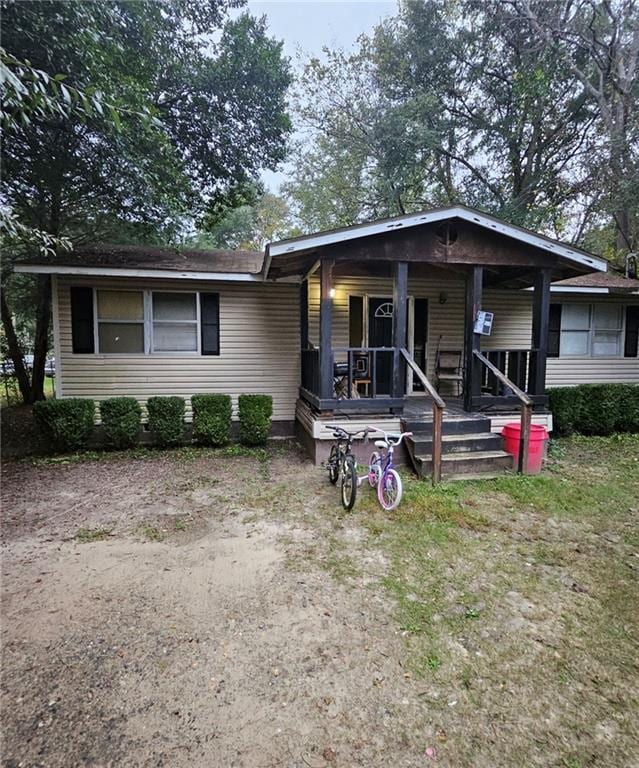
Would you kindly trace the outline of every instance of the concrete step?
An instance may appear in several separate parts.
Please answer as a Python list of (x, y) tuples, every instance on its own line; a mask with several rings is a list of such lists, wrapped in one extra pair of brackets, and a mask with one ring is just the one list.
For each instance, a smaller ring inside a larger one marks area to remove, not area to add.
[[(489, 432), (482, 432), (469, 434), (444, 434), (442, 440), (442, 454), (463, 453), (478, 451), (502, 450), (503, 441), (501, 435)], [(411, 442), (414, 454), (423, 455), (432, 453), (432, 436), (420, 433), (416, 433), (414, 438), (407, 438), (407, 442)]]
[[(514, 465), (514, 458), (503, 450), (487, 450), (447, 454), (442, 456), (442, 477), (446, 479), (454, 477), (481, 476), (489, 475), (494, 477), (505, 470), (512, 470)], [(419, 469), (420, 477), (430, 476), (432, 469), (432, 456), (428, 454), (416, 454), (415, 462)]]

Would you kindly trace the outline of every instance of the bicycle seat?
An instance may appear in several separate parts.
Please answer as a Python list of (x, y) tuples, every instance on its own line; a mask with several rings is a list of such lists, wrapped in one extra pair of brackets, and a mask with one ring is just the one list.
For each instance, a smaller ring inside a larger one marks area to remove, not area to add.
[(389, 447), (389, 443), (385, 440), (381, 439), (375, 441), (375, 446), (380, 449), (385, 449)]

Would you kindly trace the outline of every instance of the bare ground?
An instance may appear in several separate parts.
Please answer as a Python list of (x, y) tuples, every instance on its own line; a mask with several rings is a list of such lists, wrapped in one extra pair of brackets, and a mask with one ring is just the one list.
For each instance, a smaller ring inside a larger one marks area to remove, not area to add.
[[(608, 635), (599, 627), (609, 619), (601, 604), (614, 588), (626, 603), (637, 597), (637, 516), (626, 506), (619, 520), (599, 525), (516, 505), (504, 490), (462, 501), (460, 519), (444, 520), (437, 496), (426, 512), (409, 484), (404, 517), (385, 518), (363, 492), (355, 515), (341, 517), (336, 492), (321, 473), (292, 450), (240, 456), (208, 451), (186, 451), (84, 460), (5, 464), (3, 483), (2, 684), (3, 766), (251, 766), (512, 766), (639, 766), (637, 731), (637, 624), (623, 615)], [(617, 582), (602, 577), (605, 556), (620, 571)]]

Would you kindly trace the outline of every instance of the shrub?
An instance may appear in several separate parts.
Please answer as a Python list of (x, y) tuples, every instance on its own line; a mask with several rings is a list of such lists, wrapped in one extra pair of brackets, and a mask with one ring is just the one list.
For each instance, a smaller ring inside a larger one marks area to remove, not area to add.
[(139, 439), (141, 416), (141, 407), (135, 398), (127, 397), (115, 397), (100, 402), (100, 412), (104, 436), (107, 445), (120, 449), (134, 446)]
[(639, 385), (627, 384), (619, 384), (620, 395), (619, 410), (617, 428), (619, 431), (639, 433)]
[(44, 434), (53, 444), (56, 449), (62, 451), (76, 450), (85, 447), (90, 438), (93, 431), (95, 406), (93, 400), (77, 398), (41, 401), (34, 404), (34, 413), (36, 421)]
[(191, 401), (193, 412), (193, 438), (203, 444), (217, 446), (221, 446), (229, 443), (230, 435), (232, 408), (231, 396), (222, 394), (200, 394), (191, 396)]
[(147, 407), (149, 427), (157, 445), (164, 447), (179, 445), (183, 442), (184, 432), (184, 419), (185, 401), (182, 397), (173, 396), (171, 397), (152, 397), (147, 402)]
[(272, 412), (272, 397), (267, 395), (257, 395), (243, 394), (239, 396), (238, 405), (240, 428), (239, 434), (241, 443), (248, 446), (264, 445), (270, 429)]
[(639, 386), (631, 384), (587, 384), (579, 386), (554, 389), (549, 390), (549, 407), (553, 414), (554, 432), (559, 435), (567, 435), (575, 431), (588, 435), (609, 435), (616, 431), (631, 432), (639, 432)]
[(549, 407), (553, 416), (553, 434), (567, 436), (574, 432), (579, 422), (581, 409), (581, 393), (579, 387), (566, 387), (562, 388), (556, 388), (548, 390), (549, 400)]
[(619, 394), (614, 385), (606, 384), (589, 384), (580, 386), (581, 394), (581, 401), (580, 416), (577, 430), (586, 435), (609, 435), (614, 432), (620, 420), (619, 401)]

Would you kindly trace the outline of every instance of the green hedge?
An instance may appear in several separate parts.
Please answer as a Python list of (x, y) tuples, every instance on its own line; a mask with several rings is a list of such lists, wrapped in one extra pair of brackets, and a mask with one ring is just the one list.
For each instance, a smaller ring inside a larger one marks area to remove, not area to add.
[(264, 445), (268, 436), (271, 424), (272, 408), (272, 397), (267, 395), (261, 395), (241, 394), (238, 400), (238, 409), (240, 426), (239, 435), (241, 444), (251, 446)]
[(126, 397), (116, 397), (100, 401), (100, 411), (104, 437), (107, 445), (119, 449), (128, 448), (136, 445), (139, 439), (141, 418), (141, 408), (136, 398)]
[(148, 421), (150, 430), (157, 445), (164, 447), (180, 445), (184, 438), (184, 421), (185, 401), (182, 397), (174, 396), (170, 397), (152, 397), (147, 402)]
[(93, 400), (78, 398), (56, 399), (36, 402), (34, 406), (34, 415), (37, 423), (47, 439), (51, 441), (55, 449), (62, 451), (69, 451), (84, 448), (92, 435), (94, 424), (95, 405)]
[(230, 436), (232, 409), (231, 396), (222, 394), (199, 394), (191, 396), (191, 402), (193, 413), (193, 436), (196, 441), (204, 445), (221, 446), (225, 445), (229, 442)]
[(558, 388), (549, 390), (549, 406), (553, 416), (554, 433), (558, 435), (567, 435), (577, 432), (587, 435), (607, 435), (617, 432), (639, 432), (639, 385), (627, 384), (586, 384), (575, 387)]

